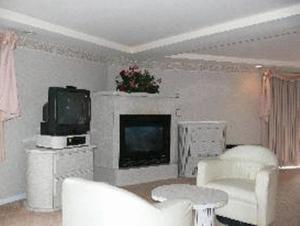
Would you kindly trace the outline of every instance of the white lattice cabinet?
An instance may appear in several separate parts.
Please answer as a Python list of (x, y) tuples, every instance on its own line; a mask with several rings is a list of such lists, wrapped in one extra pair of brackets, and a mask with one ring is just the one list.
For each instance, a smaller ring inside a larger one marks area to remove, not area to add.
[(179, 148), (178, 146), (179, 156), (179, 175), (186, 177), (195, 177), (197, 172), (197, 164), (201, 159), (214, 158), (219, 155), (225, 150), (226, 136), (226, 122), (222, 121), (183, 121), (178, 123), (178, 140)]
[(93, 151), (94, 147), (90, 146), (84, 146), (80, 147), (62, 149), (58, 150), (41, 148), (30, 148), (26, 149), (27, 157), (27, 170), (26, 174), (27, 180), (27, 196), (26, 207), (31, 210), (36, 211), (54, 211), (61, 208), (61, 199), (62, 183), (65, 178), (70, 177), (78, 177), (93, 180)]

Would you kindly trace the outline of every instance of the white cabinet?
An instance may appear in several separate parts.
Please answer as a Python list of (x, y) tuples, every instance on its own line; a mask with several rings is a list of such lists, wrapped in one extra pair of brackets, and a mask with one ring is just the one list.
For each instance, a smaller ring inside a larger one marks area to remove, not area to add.
[(90, 146), (81, 146), (83, 147), (69, 148), (57, 150), (42, 148), (30, 148), (26, 149), (27, 157), (27, 170), (26, 174), (27, 180), (27, 200), (26, 205), (28, 209), (36, 211), (53, 211), (61, 208), (61, 199), (62, 183), (65, 178), (70, 177), (78, 177), (93, 180), (93, 151), (94, 147)]
[(195, 177), (197, 172), (197, 164), (201, 159), (214, 158), (219, 155), (225, 150), (226, 128), (226, 122), (222, 121), (183, 121), (178, 123), (178, 138), (179, 148), (178, 146), (179, 154), (179, 175), (187, 177)]

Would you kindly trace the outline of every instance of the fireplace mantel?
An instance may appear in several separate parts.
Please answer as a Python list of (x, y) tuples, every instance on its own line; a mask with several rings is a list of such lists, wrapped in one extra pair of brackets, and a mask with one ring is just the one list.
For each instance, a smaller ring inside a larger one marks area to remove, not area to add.
[(97, 92), (92, 95), (96, 96), (100, 95), (101, 96), (113, 96), (128, 97), (132, 98), (134, 97), (139, 98), (137, 97), (142, 97), (159, 98), (172, 98), (170, 99), (176, 98), (174, 99), (179, 98), (179, 94), (167, 94), (169, 95), (163, 94), (155, 94), (140, 92), (129, 93), (125, 92), (113, 91), (100, 91), (102, 92)]
[[(95, 160), (94, 164), (95, 176), (95, 180), (100, 181), (105, 181), (117, 185), (126, 185), (178, 177), (177, 134), (177, 115), (176, 117), (178, 95), (166, 95), (142, 93), (132, 93), (130, 94), (122, 92), (99, 92), (92, 95), (92, 126), (91, 137), (92, 143), (96, 145), (98, 149), (95, 152)], [(119, 169), (120, 139), (120, 114), (146, 114), (152, 115), (167, 114), (171, 115), (170, 144), (170, 164), (135, 168), (123, 169)]]

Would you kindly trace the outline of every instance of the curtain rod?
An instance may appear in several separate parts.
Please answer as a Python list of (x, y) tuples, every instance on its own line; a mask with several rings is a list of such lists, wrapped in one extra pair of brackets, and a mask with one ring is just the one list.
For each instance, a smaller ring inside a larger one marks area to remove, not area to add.
[(272, 77), (276, 77), (284, 80), (292, 81), (296, 80), (300, 80), (300, 74), (294, 74), (288, 73), (290, 74), (286, 73), (283, 73), (285, 74), (273, 74)]
[(283, 80), (289, 81), (293, 81), (300, 80), (300, 73), (282, 72), (284, 71), (270, 70), (270, 69), (266, 71), (261, 75), (271, 78), (271, 77), (275, 77)]

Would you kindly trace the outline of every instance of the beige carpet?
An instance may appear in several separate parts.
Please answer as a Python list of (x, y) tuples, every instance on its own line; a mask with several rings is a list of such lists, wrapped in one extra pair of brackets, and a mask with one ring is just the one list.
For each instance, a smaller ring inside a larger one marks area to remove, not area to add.
[[(279, 180), (279, 189), (278, 193), (276, 221), (275, 226), (300, 226), (300, 169), (295, 170), (288, 170), (280, 171)], [(17, 202), (9, 205), (0, 206), (0, 226), (61, 226), (61, 212), (45, 213), (36, 213), (28, 211), (23, 207), (21, 202)], [(152, 202), (150, 195), (151, 190), (157, 186), (164, 184), (181, 183), (195, 184), (195, 179), (182, 179), (174, 179), (130, 186), (125, 188)]]

